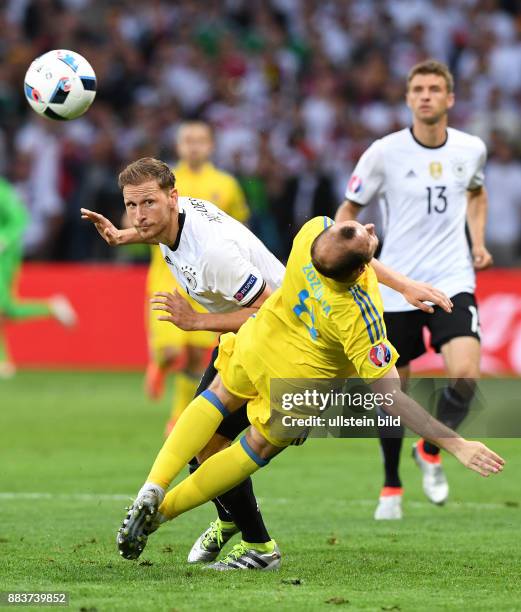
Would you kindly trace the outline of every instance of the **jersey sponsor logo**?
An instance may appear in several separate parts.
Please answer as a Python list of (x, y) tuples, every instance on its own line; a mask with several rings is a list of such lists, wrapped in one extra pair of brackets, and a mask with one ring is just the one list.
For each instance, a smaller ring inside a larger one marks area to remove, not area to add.
[(368, 358), (372, 365), (379, 368), (382, 368), (386, 366), (391, 362), (392, 358), (392, 352), (389, 346), (384, 341), (379, 344), (374, 346), (370, 349), (368, 354)]
[(417, 176), (414, 170), (412, 169), (406, 174), (405, 178), (416, 178)]
[(165, 255), (164, 258), (165, 262), (170, 265), (173, 265), (173, 263), (169, 256), (167, 255)]
[(362, 191), (362, 187), (363, 187), (361, 178), (356, 175), (352, 175), (349, 181), (348, 186), (348, 191), (352, 193), (358, 193)]
[(251, 273), (246, 281), (236, 293), (234, 296), (237, 301), (241, 302), (244, 298), (254, 286), (257, 280), (256, 276)]
[(441, 162), (431, 162), (429, 165), (429, 171), (432, 178), (437, 179), (441, 178), (441, 177), (443, 173), (443, 168)]
[(181, 269), (182, 273), (185, 278), (190, 289), (194, 291), (197, 286), (196, 273), (194, 269), (190, 266), (183, 266)]

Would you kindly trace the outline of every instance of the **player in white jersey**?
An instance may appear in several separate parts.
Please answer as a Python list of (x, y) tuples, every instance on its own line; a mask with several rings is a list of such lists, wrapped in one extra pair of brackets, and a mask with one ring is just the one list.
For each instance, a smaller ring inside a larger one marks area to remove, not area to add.
[[(243, 322), (256, 311), (272, 291), (281, 285), (284, 267), (248, 229), (209, 202), (192, 198), (178, 198), (175, 188), (175, 178), (169, 167), (159, 160), (144, 158), (129, 165), (120, 175), (119, 180), (132, 229), (118, 230), (109, 220), (94, 212), (82, 208), (82, 217), (93, 222), (103, 238), (112, 246), (140, 242), (158, 244), (165, 260), (173, 274), (190, 295), (211, 312), (203, 313), (195, 312), (178, 293), (157, 293), (156, 310), (167, 312), (159, 319), (172, 322), (184, 330), (237, 331)], [(189, 556), (189, 562), (213, 560), (230, 537), (241, 530), (244, 542), (251, 545), (248, 554), (256, 557), (269, 554), (275, 545), (268, 534), (257, 506), (250, 478), (218, 498), (217, 507), (226, 510), (195, 543)], [(421, 301), (432, 300), (450, 311), (450, 303), (444, 294), (423, 283), (415, 283), (375, 262), (375, 270), (380, 281), (402, 292), (407, 299), (421, 308), (430, 309)], [(245, 408), (226, 417), (209, 444), (198, 457), (201, 461), (230, 444), (249, 424)], [(214, 355), (196, 394), (205, 390), (215, 376)]]
[[(457, 427), (467, 415), (479, 376), (480, 348), (478, 313), (475, 297), (475, 269), (485, 269), (493, 260), (483, 244), (488, 202), (484, 185), (485, 145), (479, 138), (448, 127), (447, 113), (454, 103), (453, 78), (446, 65), (430, 59), (413, 67), (408, 75), (406, 100), (414, 118), (412, 127), (394, 133), (374, 142), (361, 157), (349, 181), (344, 201), (336, 215), (337, 220), (355, 219), (361, 209), (376, 195), (380, 199), (385, 225), (385, 236), (379, 260), (416, 280), (434, 284), (450, 296), (454, 306), (452, 315), (436, 307), (434, 314), (428, 315), (412, 307), (395, 292), (381, 287), (388, 337), (400, 354), (398, 369), (404, 388), (409, 376), (410, 362), (425, 352), (422, 328), (427, 327), (431, 334), (431, 345), (442, 354), (449, 381), (437, 405), (437, 418), (452, 428)], [(391, 437), (386, 430), (379, 432), (384, 457), (385, 481), (375, 515), (375, 519), (396, 519), (402, 517), (401, 503), (403, 491), (398, 468), (403, 437)], [(423, 489), (432, 503), (441, 504), (447, 499), (449, 488), (442, 466), (439, 448), (421, 439), (413, 448), (413, 456), (423, 473)]]
[[(92, 211), (82, 209), (82, 218), (92, 221), (103, 238), (112, 246), (140, 242), (159, 245), (164, 258), (172, 273), (189, 294), (210, 312), (196, 312), (178, 292), (156, 294), (157, 308), (168, 307), (168, 313), (159, 318), (173, 323), (185, 330), (237, 331), (241, 324), (256, 311), (265, 300), (282, 282), (284, 267), (246, 227), (209, 202), (192, 198), (178, 198), (173, 174), (167, 164), (151, 158), (145, 158), (132, 163), (120, 174), (119, 183), (122, 188), (126, 211), (133, 228), (119, 230), (107, 219)], [(256, 544), (250, 552), (256, 556), (275, 546), (265, 526), (254, 495), (251, 480), (247, 480), (216, 500), (219, 517), (197, 541), (189, 555), (189, 562), (213, 560), (231, 537), (241, 530), (244, 541)], [(222, 426), (199, 458), (201, 461), (230, 444), (250, 424), (244, 408), (223, 421)], [(203, 392), (217, 373), (213, 367), (216, 351), (196, 393)], [(197, 466), (197, 460), (191, 463), (192, 472)]]

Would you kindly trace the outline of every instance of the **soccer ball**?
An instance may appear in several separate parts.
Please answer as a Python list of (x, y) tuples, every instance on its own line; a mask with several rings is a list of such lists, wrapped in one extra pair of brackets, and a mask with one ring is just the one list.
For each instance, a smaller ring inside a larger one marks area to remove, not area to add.
[(96, 77), (93, 69), (86, 59), (76, 52), (68, 50), (52, 50), (35, 59), (28, 68), (24, 81), (24, 89), (25, 95), (31, 107), (39, 114), (54, 120), (70, 120), (79, 117), (91, 106), (96, 94)]

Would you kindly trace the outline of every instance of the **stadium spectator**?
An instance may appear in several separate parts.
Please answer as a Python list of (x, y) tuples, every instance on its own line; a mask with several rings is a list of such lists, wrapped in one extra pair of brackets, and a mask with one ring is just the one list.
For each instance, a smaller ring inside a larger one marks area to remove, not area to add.
[[(91, 237), (82, 236), (77, 246), (64, 243), (77, 222), (78, 204), (98, 209), (98, 191), (82, 189), (98, 172), (101, 150), (111, 149), (108, 176), (131, 160), (143, 155), (164, 156), (180, 121), (197, 117), (208, 119), (216, 128), (216, 164), (234, 174), (267, 184), (260, 157), (268, 148), (277, 165), (277, 183), (282, 184), (301, 173), (303, 165), (301, 141), (293, 136), (302, 130), (318, 175), (332, 182), (339, 201), (345, 188), (340, 178), (374, 139), (408, 124), (403, 102), (403, 77), (414, 63), (430, 56), (446, 61), (455, 75), (459, 102), (450, 124), (490, 142), (494, 129), (508, 130), (514, 139), (521, 137), (521, 123), (517, 115), (521, 93), (519, 4), (502, 0), (396, 0), (357, 2), (296, 0), (208, 1), (201, 5), (190, 0), (158, 0), (138, 7), (128, 0), (110, 3), (99, 0), (8, 0), (0, 11), (3, 36), (0, 45), (0, 170), (7, 171), (6, 163), (34, 121), (20, 85), (30, 60), (53, 47), (72, 48), (85, 55), (96, 69), (99, 84), (96, 102), (83, 119), (50, 130), (58, 134), (56, 145), (58, 199), (62, 200), (65, 212), (64, 227), (53, 253), (34, 249), (31, 256), (75, 259), (115, 257), (113, 252), (97, 249)], [(280, 237), (274, 229), (286, 203), (278, 197), (264, 199), (262, 231), (273, 234), (274, 248), (284, 256), (297, 228), (294, 224)], [(48, 241), (54, 230), (43, 223), (41, 231)], [(44, 156), (34, 153), (32, 164), (38, 166)], [(82, 162), (71, 168), (71, 159)], [(504, 264), (514, 261), (508, 253)]]
[(487, 238), (492, 254), (497, 265), (502, 266), (508, 265), (515, 261), (519, 262), (521, 243), (521, 163), (515, 156), (515, 149), (507, 138), (496, 132), (492, 141), (492, 155), (487, 167), (486, 184), (493, 205), (489, 210), (489, 219), (487, 225)]

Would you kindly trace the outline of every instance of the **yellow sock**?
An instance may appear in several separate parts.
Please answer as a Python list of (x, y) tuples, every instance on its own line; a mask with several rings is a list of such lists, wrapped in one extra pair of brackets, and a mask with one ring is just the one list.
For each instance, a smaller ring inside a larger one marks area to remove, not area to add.
[(168, 493), (158, 511), (169, 520), (183, 513), (212, 499), (234, 487), (260, 468), (269, 462), (256, 455), (249, 446), (244, 437), (240, 441), (208, 458), (195, 472), (181, 482)]
[(247, 542), (243, 540), (244, 543), (248, 548), (253, 549), (259, 552), (265, 553), (269, 553), (273, 552), (276, 544), (274, 540), (271, 540), (267, 542), (261, 543), (253, 543)]
[(146, 481), (159, 485), (165, 490), (189, 460), (202, 450), (215, 432), (224, 416), (228, 414), (227, 410), (213, 392), (206, 390), (191, 402), (181, 415), (176, 425), (165, 442), (156, 459)]
[(175, 373), (174, 384), (174, 392), (172, 402), (170, 420), (177, 422), (181, 414), (190, 403), (197, 389), (199, 378), (184, 372)]

